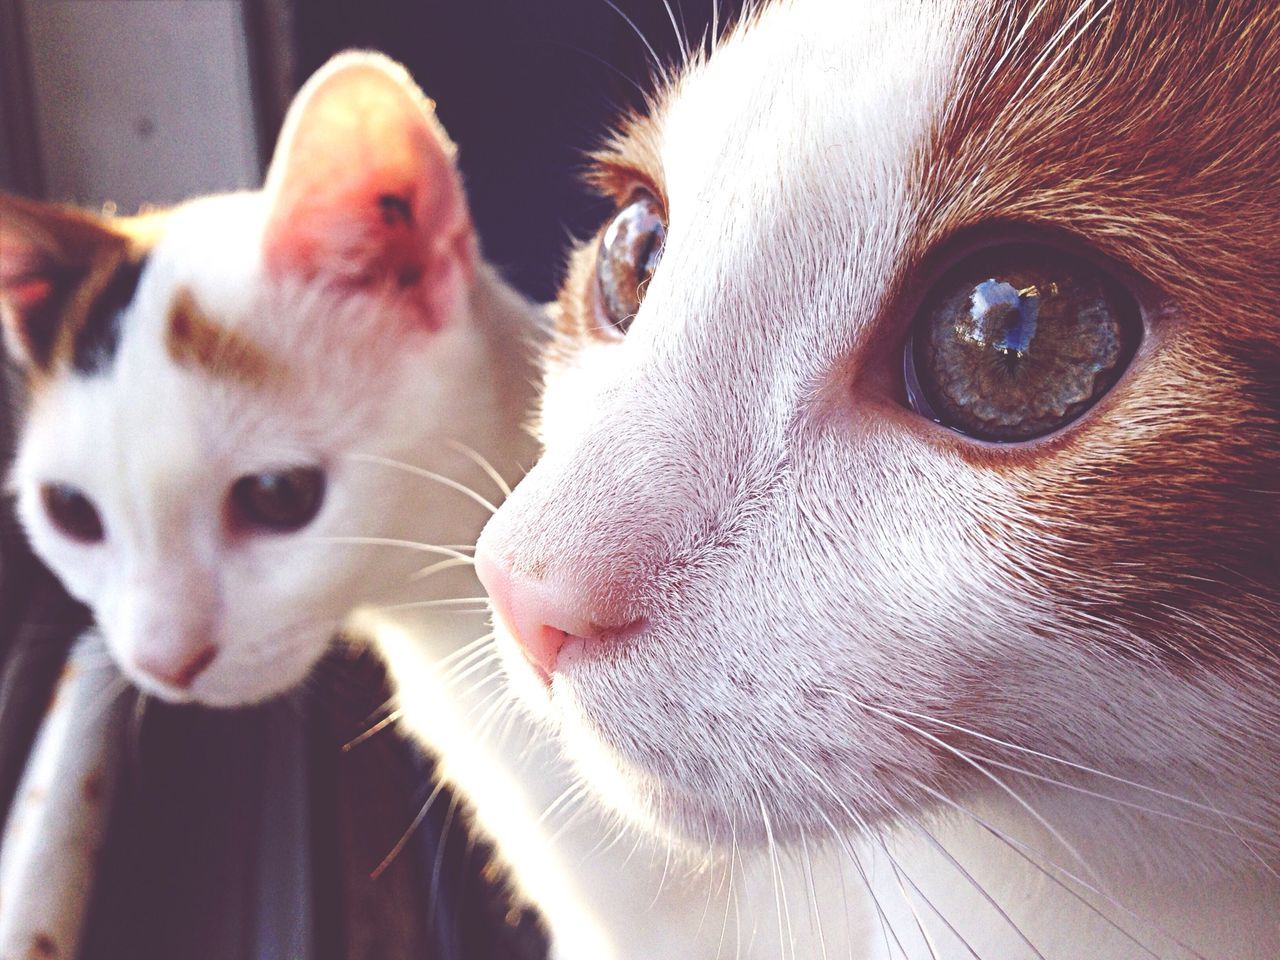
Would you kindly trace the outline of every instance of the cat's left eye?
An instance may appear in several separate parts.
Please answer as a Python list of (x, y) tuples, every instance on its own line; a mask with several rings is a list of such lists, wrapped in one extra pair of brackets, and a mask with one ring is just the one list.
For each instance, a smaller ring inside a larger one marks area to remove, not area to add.
[(649, 192), (641, 191), (619, 210), (606, 228), (600, 243), (596, 268), (596, 276), (601, 326), (617, 335), (625, 334), (638, 313), (648, 285), (660, 261), (666, 236), (665, 216), (659, 201)]
[(242, 476), (233, 483), (229, 496), (229, 507), (233, 525), (238, 528), (280, 533), (293, 532), (306, 526), (317, 516), (323, 503), (326, 486), (326, 475), (320, 467), (297, 467)]

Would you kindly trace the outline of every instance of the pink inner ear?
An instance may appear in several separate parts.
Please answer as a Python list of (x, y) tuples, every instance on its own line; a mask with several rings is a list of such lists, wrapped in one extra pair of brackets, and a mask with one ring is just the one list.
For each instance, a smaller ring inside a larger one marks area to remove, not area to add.
[(33, 278), (19, 282), (11, 286), (6, 286), (4, 291), (18, 311), (28, 311), (46, 300), (53, 294), (53, 286), (49, 281), (42, 278)]
[(470, 273), (471, 227), (449, 145), (419, 91), (379, 61), (361, 58), (317, 74), (295, 101), (267, 181), (272, 201), (263, 250), (270, 271), (347, 286), (416, 294), (430, 322), (440, 322), (459, 279)]
[(53, 283), (49, 275), (50, 261), (30, 241), (7, 235), (0, 229), (0, 295), (14, 308), (20, 312), (30, 310), (49, 298), (53, 292)]

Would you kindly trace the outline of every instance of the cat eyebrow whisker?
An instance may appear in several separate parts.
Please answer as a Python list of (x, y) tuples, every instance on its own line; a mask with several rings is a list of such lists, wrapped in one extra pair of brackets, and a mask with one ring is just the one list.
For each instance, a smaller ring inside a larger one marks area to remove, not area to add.
[(396, 468), (410, 474), (437, 482), (466, 496), (484, 508), (491, 514), (497, 513), (497, 506), (464, 484), (436, 472), (411, 464), (374, 454), (351, 453), (346, 455), (348, 459)]
[(601, 0), (610, 8), (626, 23), (640, 40), (650, 55), (653, 66), (656, 70), (661, 67), (661, 59), (652, 45), (644, 34), (627, 14), (611, 0)]
[(686, 70), (689, 65), (689, 50), (686, 36), (680, 25), (678, 24), (669, 0), (661, 0), (665, 9), (672, 27), (675, 38), (681, 53), (682, 61), (682, 65)]

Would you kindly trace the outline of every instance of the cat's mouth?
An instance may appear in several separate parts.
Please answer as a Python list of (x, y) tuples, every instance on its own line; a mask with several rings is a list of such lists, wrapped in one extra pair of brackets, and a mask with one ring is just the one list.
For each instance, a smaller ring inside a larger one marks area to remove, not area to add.
[(308, 621), (284, 627), (243, 643), (234, 641), (207, 648), (185, 674), (159, 676), (142, 668), (128, 655), (117, 657), (128, 679), (144, 694), (174, 704), (187, 704), (219, 709), (233, 709), (257, 705), (287, 694), (302, 683), (327, 650), (338, 624)]

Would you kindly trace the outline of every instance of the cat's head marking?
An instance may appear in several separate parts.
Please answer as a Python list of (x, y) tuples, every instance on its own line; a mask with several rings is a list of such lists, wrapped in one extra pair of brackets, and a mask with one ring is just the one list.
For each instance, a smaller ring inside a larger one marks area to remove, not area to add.
[(481, 335), (467, 320), (477, 246), (449, 143), (426, 100), (401, 67), (375, 54), (339, 56), (310, 80), (293, 103), (263, 191), (211, 197), (136, 218), (113, 218), (12, 198), (0, 198), (0, 286), (5, 342), (28, 388), (27, 410), (11, 478), (21, 517), (37, 552), (92, 611), (116, 659), (139, 686), (162, 697), (228, 706), (272, 696), (297, 682), (320, 655), (336, 625), (354, 605), (380, 597), (368, 551), (332, 542), (335, 538), (400, 535), (422, 485), (353, 458), (364, 453), (404, 460), (412, 447), (442, 444), (458, 414), (454, 406), (478, 373)]

